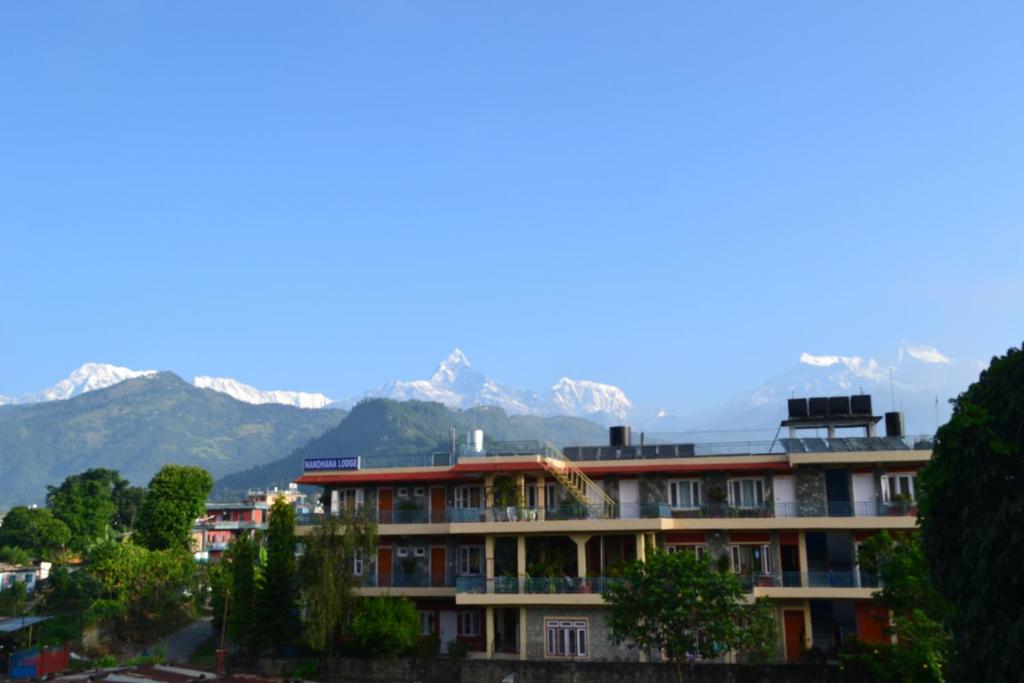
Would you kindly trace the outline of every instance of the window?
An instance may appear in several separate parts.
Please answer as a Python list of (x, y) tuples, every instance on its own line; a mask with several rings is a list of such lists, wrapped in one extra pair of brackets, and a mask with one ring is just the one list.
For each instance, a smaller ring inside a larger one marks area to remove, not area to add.
[(418, 611), (420, 622), (420, 635), (425, 636), (430, 636), (434, 634), (435, 628), (435, 612), (431, 610)]
[(480, 637), (480, 611), (466, 611), (457, 613), (457, 635), (465, 637)]
[(731, 546), (732, 568), (733, 573), (750, 575), (755, 573), (766, 574), (771, 574), (770, 551), (770, 545), (759, 545), (744, 544)]
[(700, 482), (696, 480), (669, 481), (669, 498), (670, 506), (674, 509), (694, 509), (699, 508), (701, 503), (700, 490)]
[(353, 575), (361, 576), (363, 572), (363, 568), (364, 560), (363, 553), (361, 549), (356, 549), (353, 558)]
[(706, 551), (706, 546), (699, 544), (675, 544), (666, 546), (666, 551), (668, 554), (672, 554), (676, 552), (691, 552), (695, 554), (698, 559), (703, 558)]
[(408, 497), (409, 493), (409, 492), (408, 488), (404, 487), (402, 487), (398, 489), (397, 495), (400, 497)]
[(537, 489), (535, 484), (531, 484), (526, 487), (526, 507), (529, 509), (537, 509)]
[(763, 506), (764, 499), (763, 492), (763, 481), (759, 479), (739, 479), (735, 480), (730, 480), (728, 489), (729, 503), (730, 507), (747, 508), (758, 508)]
[(426, 555), (426, 551), (424, 547), (418, 547), (414, 548), (414, 555), (417, 557), (423, 557)]
[(551, 657), (588, 657), (588, 640), (587, 636), (588, 624), (586, 620), (553, 620), (545, 620), (546, 634), (546, 656)]
[(545, 504), (546, 508), (557, 508), (556, 488), (555, 484), (545, 484)]
[(414, 496), (417, 497), (423, 497), (425, 494), (425, 488), (423, 487), (416, 487), (414, 490)]
[(459, 486), (455, 488), (455, 494), (454, 499), (456, 508), (477, 508), (481, 507), (480, 494), (480, 486)]
[(397, 550), (397, 556), (400, 557), (407, 557), (408, 555), (408, 547), (400, 546)]
[(350, 488), (352, 489), (342, 489), (338, 490), (339, 498), (339, 509), (343, 509), (351, 512), (362, 508), (364, 501), (364, 493), (362, 489)]
[(883, 497), (883, 501), (887, 503), (903, 500), (916, 501), (915, 496), (916, 474), (912, 473), (907, 473), (903, 474), (891, 474), (882, 476), (881, 483)]
[(483, 572), (483, 548), (479, 546), (462, 546), (458, 548), (458, 571), (459, 575), (481, 575)]

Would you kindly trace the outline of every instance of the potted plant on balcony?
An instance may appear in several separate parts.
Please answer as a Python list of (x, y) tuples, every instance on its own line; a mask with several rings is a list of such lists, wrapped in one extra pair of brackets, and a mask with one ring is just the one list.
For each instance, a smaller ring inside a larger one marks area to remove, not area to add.
[(418, 521), (416, 513), (422, 510), (421, 505), (412, 500), (403, 500), (398, 503), (398, 509), (399, 513), (394, 521), (397, 523), (410, 523)]
[(707, 498), (709, 502), (709, 508), (707, 516), (712, 517), (716, 516), (716, 511), (724, 507), (728, 499), (728, 494), (724, 485), (720, 483), (714, 483), (708, 487), (707, 494)]

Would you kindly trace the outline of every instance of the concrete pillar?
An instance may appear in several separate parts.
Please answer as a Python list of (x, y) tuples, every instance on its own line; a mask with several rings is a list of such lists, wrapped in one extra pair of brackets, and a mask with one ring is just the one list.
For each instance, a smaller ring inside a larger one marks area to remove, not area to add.
[(337, 489), (332, 489), (330, 495), (330, 514), (336, 516), (340, 514), (340, 491)]
[[(800, 531), (798, 535), (798, 550), (800, 578), (801, 586), (805, 585), (803, 576), (809, 572), (808, 564), (806, 538), (806, 532)], [(808, 574), (808, 580), (806, 585), (810, 585)]]
[(637, 561), (646, 562), (645, 534), (639, 531), (636, 535), (636, 549)]
[(570, 536), (577, 546), (577, 563), (578, 567), (577, 576), (581, 578), (586, 577), (587, 569), (586, 544), (591, 537), (590, 535), (575, 534)]
[(494, 474), (485, 474), (484, 479), (484, 491), (485, 507), (490, 511), (494, 506), (494, 494), (493, 492)]
[(546, 498), (546, 477), (543, 475), (537, 475), (535, 481), (537, 492), (536, 498), (537, 504), (537, 520), (544, 520), (547, 503)]
[(804, 600), (803, 603), (804, 625), (804, 645), (805, 649), (810, 649), (813, 645), (813, 637), (810, 604), (809, 600)]
[(517, 574), (520, 578), (525, 577), (527, 573), (526, 550), (526, 537), (520, 534), (517, 538)]
[(485, 614), (485, 648), (486, 658), (490, 659), (493, 658), (495, 633), (494, 624), (494, 607), (487, 607)]
[(489, 580), (494, 578), (494, 572), (495, 560), (494, 556), (495, 552), (495, 539), (493, 535), (487, 535), (485, 538), (485, 562), (486, 572), (485, 577)]
[(515, 480), (517, 495), (517, 499), (516, 506), (520, 508), (524, 508), (526, 504), (525, 477), (524, 473), (520, 472), (516, 474)]
[(519, 660), (527, 660), (527, 611), (525, 607), (519, 607)]

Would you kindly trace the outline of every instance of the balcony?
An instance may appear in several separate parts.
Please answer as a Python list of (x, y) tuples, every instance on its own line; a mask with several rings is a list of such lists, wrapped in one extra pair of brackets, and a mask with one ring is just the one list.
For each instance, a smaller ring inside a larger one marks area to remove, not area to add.
[(532, 594), (536, 595), (585, 594), (603, 594), (611, 586), (623, 582), (622, 578), (600, 577), (557, 577), (553, 578), (539, 577), (497, 577), (490, 579), (479, 577), (459, 577), (456, 582), (456, 593), (461, 594)]
[[(762, 593), (770, 597), (789, 597), (788, 592), (765, 590), (759, 591), (755, 589), (879, 589), (880, 583), (876, 576), (862, 571), (811, 571), (809, 572), (778, 572), (771, 574), (738, 575), (738, 579), (746, 592)], [(791, 597), (800, 597), (797, 593)]]
[(216, 520), (199, 521), (194, 527), (198, 529), (213, 530), (237, 530), (260, 529), (266, 529), (267, 526), (265, 522), (242, 521)]
[(382, 572), (364, 574), (362, 578), (361, 587), (372, 588), (450, 588), (455, 587), (455, 582), (447, 577), (445, 573), (432, 574), (427, 572), (415, 572), (411, 573), (399, 572), (386, 573)]
[(886, 503), (878, 501), (855, 501), (851, 502), (827, 502), (823, 510), (819, 504), (790, 502), (774, 504), (774, 517), (819, 517), (823, 516), (836, 517), (902, 516), (917, 516), (917, 504), (911, 501)]

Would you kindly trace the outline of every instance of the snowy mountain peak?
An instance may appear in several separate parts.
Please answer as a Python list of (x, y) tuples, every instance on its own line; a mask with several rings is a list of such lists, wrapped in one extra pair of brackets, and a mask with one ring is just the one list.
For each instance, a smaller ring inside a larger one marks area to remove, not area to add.
[(258, 404), (274, 403), (294, 406), (299, 408), (314, 409), (325, 408), (332, 400), (322, 393), (275, 390), (264, 391), (230, 378), (222, 378), (206, 376), (200, 376), (193, 379), (193, 383), (196, 387), (209, 389), (226, 394), (237, 400), (253, 404)]
[(87, 392), (112, 386), (128, 379), (144, 376), (149, 376), (157, 374), (157, 370), (148, 370), (136, 371), (125, 367), (108, 364), (90, 362), (84, 364), (72, 372), (68, 377), (49, 388), (33, 394), (28, 394), (12, 401), (18, 403), (29, 403), (67, 399)]
[(436, 385), (454, 384), (460, 373), (472, 365), (460, 348), (456, 348), (439, 364), (438, 368), (432, 376), (430, 382)]
[(621, 388), (612, 385), (586, 380), (574, 380), (563, 376), (551, 389), (552, 401), (559, 411), (570, 415), (585, 416), (603, 414), (624, 420), (633, 406)]

